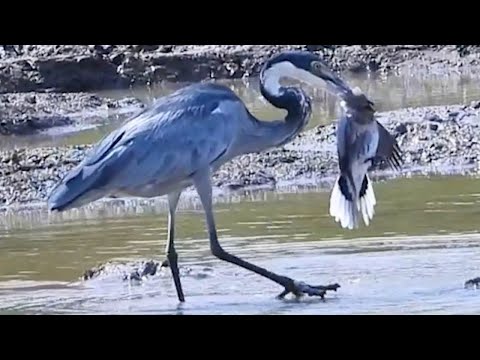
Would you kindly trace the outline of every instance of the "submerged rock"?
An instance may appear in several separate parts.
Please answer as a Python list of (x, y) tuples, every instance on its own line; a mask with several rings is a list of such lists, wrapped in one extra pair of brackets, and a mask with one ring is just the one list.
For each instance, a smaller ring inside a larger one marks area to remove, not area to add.
[(465, 282), (465, 288), (480, 288), (480, 277), (476, 277), (478, 278), (471, 279)]
[[(160, 272), (164, 268), (168, 268), (168, 262), (164, 262), (160, 263), (152, 260), (148, 261), (133, 262), (120, 262), (122, 263), (111, 262), (86, 270), (82, 276), (83, 281), (88, 281), (103, 278), (109, 278), (114, 277), (120, 279), (124, 282), (128, 282), (133, 284), (137, 284), (150, 278), (157, 276), (172, 276), (170, 271)], [(189, 267), (180, 265), (179, 268), (181, 276), (187, 276), (197, 280), (201, 280), (212, 276), (213, 268), (202, 266), (197, 266)]]
[(129, 280), (135, 280), (139, 281), (143, 278), (151, 276), (155, 276), (158, 270), (160, 263), (150, 260), (152, 261), (141, 262), (139, 265), (131, 264), (119, 264), (109, 263), (105, 264), (86, 270), (82, 276), (82, 279), (86, 281), (96, 278), (102, 275), (114, 273), (121, 271), (122, 272), (127, 270), (121, 268), (127, 268), (132, 266), (135, 268), (122, 276), (124, 281)]

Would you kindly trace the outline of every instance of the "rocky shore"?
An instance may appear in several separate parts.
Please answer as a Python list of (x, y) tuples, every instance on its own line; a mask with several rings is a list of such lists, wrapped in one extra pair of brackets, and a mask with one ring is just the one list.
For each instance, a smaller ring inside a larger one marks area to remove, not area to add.
[[(236, 78), (256, 75), (264, 59), (277, 51), (285, 49), (308, 49), (322, 54), (331, 67), (339, 71), (395, 71), (415, 66), (416, 71), (425, 66), (429, 71), (473, 68), (480, 64), (480, 46), (432, 46), (428, 45), (352, 46), (263, 45), (225, 46), (204, 45), (190, 46), (158, 45), (98, 45), (94, 46), (46, 45), (4, 45), (0, 50), (0, 136), (29, 135), (46, 128), (78, 124), (79, 120), (95, 123), (105, 116), (98, 116), (99, 111), (118, 111), (130, 106), (136, 108), (144, 106), (136, 99), (114, 100), (85, 92), (126, 87), (163, 81), (197, 81), (213, 78)], [(378, 114), (381, 122), (395, 134), (405, 154), (405, 174), (413, 171), (450, 173), (455, 172), (476, 171), (480, 150), (479, 128), (480, 104), (405, 109)], [(282, 148), (241, 157), (226, 165), (215, 174), (215, 184), (221, 188), (238, 189), (254, 186), (280, 187), (292, 183), (306, 183), (315, 184), (332, 181), (337, 173), (337, 161), (335, 147), (335, 124), (315, 128), (300, 135), (296, 140)], [(0, 152), (0, 208), (15, 204), (25, 205), (44, 200), (52, 187), (66, 172), (81, 161), (91, 146), (86, 144), (81, 146), (24, 148)], [(378, 169), (382, 176), (394, 175), (386, 169)]]
[(432, 65), (449, 67), (448, 69), (480, 65), (480, 46), (475, 45), (285, 45), (93, 45), (3, 45), (0, 49), (0, 93), (43, 91), (70, 92), (84, 92), (149, 84), (165, 80), (174, 81), (199, 81), (211, 78), (238, 78), (257, 75), (265, 59), (276, 52), (287, 49), (306, 49), (320, 54), (334, 70), (358, 72), (371, 71), (390, 71), (413, 64), (417, 67), (427, 65), (431, 71)]

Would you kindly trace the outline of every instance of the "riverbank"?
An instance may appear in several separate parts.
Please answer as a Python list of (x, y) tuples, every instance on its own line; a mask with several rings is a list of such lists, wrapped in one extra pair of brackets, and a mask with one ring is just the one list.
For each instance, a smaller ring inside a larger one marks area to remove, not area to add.
[[(476, 102), (468, 105), (424, 107), (392, 111), (378, 114), (380, 122), (395, 135), (404, 153), (405, 163), (402, 175), (413, 172), (445, 174), (476, 173), (480, 154), (480, 134), (479, 130), (480, 106)], [(244, 189), (258, 186), (276, 188), (298, 184), (324, 185), (330, 187), (337, 174), (337, 160), (335, 146), (335, 123), (330, 125), (317, 127), (302, 134), (292, 142), (283, 147), (262, 153), (242, 156), (225, 165), (215, 174), (214, 182), (217, 187), (228, 190)], [(21, 207), (36, 202), (44, 202), (51, 189), (64, 174), (82, 160), (91, 145), (80, 146), (27, 148), (0, 152), (0, 206), (20, 205)], [(387, 169), (378, 169), (375, 173), (383, 178), (389, 178), (402, 174), (396, 174)]]
[(358, 72), (373, 71), (387, 72), (413, 66), (417, 69), (423, 66), (432, 71), (432, 67), (449, 69), (480, 65), (480, 46), (452, 45), (298, 45), (4, 45), (0, 50), (0, 93), (28, 92), (35, 91), (75, 92), (88, 92), (109, 89), (126, 88), (133, 85), (145, 85), (163, 81), (199, 81), (212, 78), (219, 79), (241, 78), (247, 76), (256, 76), (265, 60), (276, 52), (289, 49), (306, 49), (320, 54), (332, 69), (343, 72), (348, 71)]
[(117, 100), (86, 93), (40, 93), (30, 92), (28, 93), (0, 94), (0, 135), (5, 136), (19, 135), (24, 136), (33, 135), (43, 131), (55, 128), (59, 129), (68, 126), (78, 128), (85, 124), (89, 126), (103, 123), (108, 118), (113, 116), (124, 117), (130, 115), (144, 106), (139, 100), (131, 97)]
[[(380, 46), (376, 45), (349, 46), (345, 45), (193, 45), (189, 46), (165, 45), (4, 45), (0, 49), (0, 135), (31, 135), (47, 129), (96, 123), (110, 113), (135, 104), (141, 106), (140, 101), (134, 98), (119, 102), (112, 99), (88, 94), (105, 90), (120, 89), (157, 84), (163, 82), (191, 82), (212, 79), (233, 79), (257, 76), (265, 59), (281, 50), (307, 49), (321, 55), (332, 69), (344, 73), (386, 73), (407, 71), (417, 74), (423, 71), (437, 74), (474, 71), (480, 67), (480, 46), (401, 45)], [(84, 116), (91, 110), (105, 110), (100, 119)], [(80, 111), (84, 113), (82, 118), (78, 116)]]

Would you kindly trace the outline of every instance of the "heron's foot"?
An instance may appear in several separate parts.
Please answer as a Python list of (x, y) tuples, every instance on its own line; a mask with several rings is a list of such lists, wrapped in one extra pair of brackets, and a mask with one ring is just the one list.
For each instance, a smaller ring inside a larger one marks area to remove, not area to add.
[(480, 288), (480, 277), (479, 277), (472, 279), (465, 282), (465, 288)]
[(298, 282), (292, 280), (291, 285), (287, 286), (283, 292), (277, 298), (282, 299), (291, 292), (297, 298), (307, 295), (311, 297), (316, 296), (320, 297), (323, 300), (325, 296), (328, 291), (336, 291), (340, 288), (340, 284), (333, 284), (325, 286), (312, 286), (307, 284), (303, 282)]
[(158, 263), (153, 261), (150, 261), (146, 263), (142, 272), (142, 277), (147, 276), (154, 276), (157, 272), (159, 264)]

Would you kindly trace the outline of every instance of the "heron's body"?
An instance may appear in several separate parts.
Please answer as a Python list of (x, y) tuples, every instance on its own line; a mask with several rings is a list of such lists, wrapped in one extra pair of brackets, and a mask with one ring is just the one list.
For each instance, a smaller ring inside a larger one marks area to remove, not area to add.
[[(143, 112), (103, 139), (77, 168), (67, 176), (50, 198), (50, 208), (60, 210), (74, 208), (104, 197), (120, 197), (124, 196), (145, 197), (157, 197), (181, 190), (193, 184), (192, 178), (199, 170), (210, 169), (214, 172), (222, 165), (239, 155), (250, 152), (257, 152), (283, 143), (299, 131), (305, 125), (284, 121), (262, 122), (253, 117), (237, 95), (227, 87), (211, 83), (188, 86), (160, 99), (149, 109)], [(310, 116), (309, 110), (305, 117), (305, 124)]]
[(168, 194), (169, 204), (168, 238), (166, 253), (172, 272), (179, 300), (185, 301), (180, 281), (174, 244), (175, 214), (180, 195), (186, 187), (193, 185), (196, 189), (204, 208), (211, 251), (216, 257), (254, 272), (279, 284), (285, 288), (281, 296), (291, 292), (297, 295), (304, 294), (323, 296), (328, 289), (336, 290), (337, 285), (325, 287), (313, 287), (276, 274), (247, 262), (224, 251), (218, 240), (213, 210), (211, 176), (222, 164), (242, 154), (257, 152), (288, 143), (308, 124), (311, 113), (311, 100), (300, 88), (280, 86), (280, 79), (285, 76), (316, 85), (324, 85), (326, 81), (336, 81), (333, 75), (316, 55), (303, 52), (286, 52), (273, 57), (265, 65), (260, 75), (261, 94), (274, 106), (286, 110), (286, 118), (276, 121), (260, 121), (253, 116), (235, 93), (226, 87), (212, 83), (196, 84), (184, 88), (157, 100), (153, 105), (101, 140), (83, 161), (67, 175), (53, 190), (48, 200), (49, 209), (63, 211), (81, 206), (104, 197), (155, 197)]
[(192, 177), (199, 169), (212, 168), (214, 172), (221, 165), (235, 156), (243, 140), (242, 129), (253, 126), (249, 119), (249, 113), (236, 95), (230, 90), (222, 86), (211, 84), (195, 84), (180, 90), (155, 102), (152, 107), (141, 113), (103, 139), (77, 168), (67, 176), (50, 199), (51, 208), (64, 210), (77, 207), (106, 196), (117, 197), (127, 196), (142, 197), (157, 197), (181, 190), (193, 184)]

